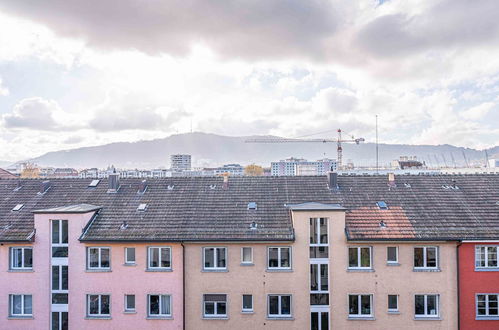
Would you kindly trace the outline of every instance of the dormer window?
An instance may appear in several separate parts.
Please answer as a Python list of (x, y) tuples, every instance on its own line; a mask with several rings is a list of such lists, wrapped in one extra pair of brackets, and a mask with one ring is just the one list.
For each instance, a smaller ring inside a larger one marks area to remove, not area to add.
[(388, 206), (385, 201), (378, 201), (376, 204), (380, 210), (387, 210), (388, 208)]
[(255, 202), (249, 202), (247, 206), (247, 209), (250, 210), (257, 210), (257, 203)]
[(139, 205), (137, 209), (137, 211), (145, 211), (147, 209), (147, 205), (146, 203), (143, 203), (139, 204)]
[(100, 180), (95, 179), (97, 180), (92, 180), (90, 184), (89, 183), (88, 187), (95, 187), (99, 184)]

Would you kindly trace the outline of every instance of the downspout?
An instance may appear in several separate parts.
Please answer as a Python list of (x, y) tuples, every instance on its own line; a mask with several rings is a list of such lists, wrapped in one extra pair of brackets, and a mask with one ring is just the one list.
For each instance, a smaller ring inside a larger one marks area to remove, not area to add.
[(182, 268), (183, 272), (182, 276), (183, 286), (182, 298), (183, 308), (183, 330), (187, 329), (186, 328), (186, 305), (185, 300), (186, 302), (185, 291), (185, 247), (183, 242), (181, 243), (182, 249)]
[(462, 244), (460, 241), (456, 247), (456, 255), (457, 275), (457, 322), (458, 330), (460, 330), (460, 309), (461, 311), (460, 304), (460, 263), (459, 248)]

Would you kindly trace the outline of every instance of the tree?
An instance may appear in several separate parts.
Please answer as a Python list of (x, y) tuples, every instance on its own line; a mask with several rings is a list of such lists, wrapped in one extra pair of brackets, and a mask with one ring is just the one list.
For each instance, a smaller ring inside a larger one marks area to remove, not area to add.
[(244, 174), (247, 176), (262, 176), (264, 173), (263, 167), (253, 164), (246, 166), (244, 170)]
[(33, 163), (26, 163), (20, 175), (21, 178), (39, 178), (40, 169)]

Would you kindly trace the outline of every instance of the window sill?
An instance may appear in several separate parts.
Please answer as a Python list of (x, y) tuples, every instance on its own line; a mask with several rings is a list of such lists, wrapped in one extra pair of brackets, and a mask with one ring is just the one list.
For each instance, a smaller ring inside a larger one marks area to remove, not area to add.
[(354, 316), (350, 316), (346, 319), (348, 320), (359, 321), (372, 321), (376, 320), (375, 317), (371, 316), (361, 317), (363, 316), (357, 316), (359, 317)]
[(499, 320), (499, 316), (477, 316), (475, 319), (475, 320), (480, 321), (484, 321), (491, 320), (495, 321)]
[(173, 317), (171, 316), (148, 316), (147, 315), (146, 320), (173, 320)]
[(241, 311), (241, 314), (246, 314), (246, 315), (250, 314), (250, 315), (255, 313), (253, 312), (255, 311)]
[(293, 272), (293, 269), (272, 269), (274, 268), (270, 269), (268, 268), (267, 267), (266, 272), (272, 273), (277, 272), (275, 273), (284, 272)]
[(228, 269), (202, 269), (201, 272), (206, 273), (224, 273), (228, 272)]
[(393, 262), (395, 263), (388, 263), (385, 265), (390, 266), (401, 266), (401, 264), (397, 262), (398, 263)]
[(347, 272), (375, 272), (375, 270), (371, 268), (367, 269), (368, 268), (364, 269), (360, 268), (359, 269), (355, 268), (347, 268)]
[(295, 318), (291, 316), (287, 317), (279, 317), (267, 316), (267, 318), (265, 319), (270, 320), (287, 321), (291, 321), (295, 320)]
[(123, 314), (137, 314), (137, 311), (123, 311)]
[(128, 267), (133, 266), (131, 267), (136, 266), (138, 265), (135, 263), (124, 263), (123, 266), (127, 266)]
[(439, 268), (413, 268), (413, 272), (441, 272), (441, 269)]
[(245, 263), (241, 263), (240, 266), (254, 266), (254, 263), (250, 263), (249, 262)]
[(8, 272), (15, 273), (32, 273), (35, 271), (32, 268), (30, 269), (9, 269)]
[(101, 273), (112, 272), (112, 270), (110, 269), (86, 269), (86, 272), (89, 273)]
[(475, 271), (478, 272), (499, 272), (499, 268), (495, 268), (491, 267), (492, 268), (475, 268)]
[(400, 315), (401, 314), (400, 311), (387, 311), (387, 314), (394, 315)]
[(35, 318), (32, 316), (8, 316), (7, 320), (30, 320)]
[(174, 271), (170, 268), (168, 269), (154, 269), (149, 268), (145, 269), (145, 272), (171, 272)]
[(205, 320), (228, 320), (230, 319), (226, 316), (213, 316), (211, 317), (207, 316), (203, 316), (202, 319)]
[(414, 320), (419, 321), (441, 321), (442, 319), (442, 318), (438, 316), (439, 317), (432, 317), (430, 316), (426, 317), (423, 316), (419, 317), (414, 317)]
[(110, 316), (86, 316), (85, 319), (88, 320), (110, 320), (113, 318)]

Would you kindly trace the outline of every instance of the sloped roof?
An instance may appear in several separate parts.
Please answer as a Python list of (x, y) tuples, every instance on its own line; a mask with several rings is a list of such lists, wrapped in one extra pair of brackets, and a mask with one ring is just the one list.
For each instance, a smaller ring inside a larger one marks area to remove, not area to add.
[(90, 204), (75, 204), (77, 205), (73, 205), (57, 207), (45, 209), (35, 210), (31, 211), (34, 213), (44, 214), (54, 214), (61, 213), (65, 214), (84, 213), (92, 212), (100, 210), (102, 207)]
[(17, 178), (16, 176), (8, 171), (1, 168), (0, 169), (0, 179), (13, 179)]

